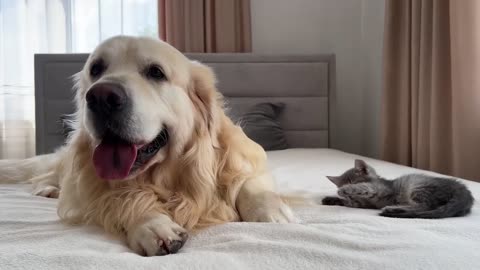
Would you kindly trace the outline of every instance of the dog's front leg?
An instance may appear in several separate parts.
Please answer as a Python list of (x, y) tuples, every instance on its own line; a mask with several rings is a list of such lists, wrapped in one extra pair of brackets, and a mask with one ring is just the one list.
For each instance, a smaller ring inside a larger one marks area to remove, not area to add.
[(278, 194), (274, 192), (272, 176), (268, 174), (265, 174), (245, 181), (239, 192), (236, 201), (236, 206), (243, 221), (254, 222), (264, 222), (285, 223), (294, 222), (295, 220), (294, 216), (290, 208), (286, 205)]
[(155, 192), (147, 189), (121, 189), (111, 190), (104, 193), (91, 204), (87, 212), (88, 219), (104, 227), (107, 231), (116, 232), (125, 232), (129, 247), (139, 254), (150, 256), (171, 254), (177, 252), (183, 245), (187, 239), (188, 235), (186, 230), (172, 220), (163, 209), (158, 197)]

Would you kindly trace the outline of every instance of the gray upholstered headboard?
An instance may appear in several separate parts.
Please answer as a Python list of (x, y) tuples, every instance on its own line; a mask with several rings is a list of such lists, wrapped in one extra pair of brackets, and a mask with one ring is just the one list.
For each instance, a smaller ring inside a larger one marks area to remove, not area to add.
[[(285, 132), (289, 146), (293, 148), (329, 147), (329, 95), (335, 84), (335, 55), (267, 55), (245, 54), (186, 54), (189, 58), (198, 60), (212, 67), (217, 75), (219, 89), (226, 98), (229, 109), (229, 114), (234, 120), (248, 110), (250, 106), (263, 101), (280, 101), (286, 104), (285, 109), (281, 116), (280, 122)], [(60, 120), (61, 115), (72, 113), (74, 107), (72, 101), (73, 97), (71, 75), (80, 71), (88, 56), (87, 54), (36, 54), (35, 59), (36, 136), (36, 146), (37, 154), (50, 153), (64, 142)]]

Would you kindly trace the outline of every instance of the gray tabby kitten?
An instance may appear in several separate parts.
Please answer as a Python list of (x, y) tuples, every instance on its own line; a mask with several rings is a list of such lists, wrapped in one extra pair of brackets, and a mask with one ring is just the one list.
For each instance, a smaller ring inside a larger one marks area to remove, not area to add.
[(402, 218), (438, 218), (455, 217), (467, 215), (470, 211), (474, 201), (472, 194), (465, 185), (453, 179), (422, 175), (420, 174), (413, 174), (402, 176), (393, 180), (388, 180), (378, 176), (373, 168), (368, 165), (362, 160), (355, 160), (355, 167), (347, 171), (340, 176), (328, 176), (328, 179), (331, 181), (339, 188), (337, 193), (340, 197), (326, 197), (322, 200), (322, 204), (327, 205), (338, 205), (356, 208), (382, 209), (380, 216)]

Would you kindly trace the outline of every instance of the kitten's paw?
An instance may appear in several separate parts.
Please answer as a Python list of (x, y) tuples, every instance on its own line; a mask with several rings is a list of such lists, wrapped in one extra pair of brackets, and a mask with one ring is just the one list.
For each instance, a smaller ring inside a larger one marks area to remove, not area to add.
[(325, 205), (336, 205), (343, 206), (344, 204), (341, 198), (330, 196), (328, 196), (322, 199), (322, 204)]
[(159, 256), (177, 253), (182, 248), (188, 237), (187, 231), (183, 228), (171, 220), (168, 216), (162, 214), (135, 227), (132, 231), (127, 233), (127, 238), (129, 246), (136, 252), (139, 254), (149, 256)]
[(32, 192), (33, 195), (38, 196), (50, 198), (58, 198), (60, 190), (59, 188), (51, 185), (40, 185), (36, 187)]
[(348, 185), (349, 186), (346, 186), (339, 188), (337, 192), (338, 196), (343, 197), (348, 197), (356, 194), (357, 192), (352, 186)]
[(387, 206), (383, 208), (382, 207), (382, 212), (393, 213), (405, 213), (406, 211), (403, 207), (399, 206)]
[(375, 196), (375, 191), (371, 185), (370, 185), (362, 183), (358, 184), (348, 185), (338, 189), (337, 193), (340, 197), (344, 197), (346, 198), (351, 197), (355, 197), (370, 198), (374, 196)]
[(403, 214), (407, 212), (405, 208), (401, 206), (387, 206), (381, 209), (382, 210), (379, 215), (381, 216), (388, 217), (398, 217), (399, 214)]

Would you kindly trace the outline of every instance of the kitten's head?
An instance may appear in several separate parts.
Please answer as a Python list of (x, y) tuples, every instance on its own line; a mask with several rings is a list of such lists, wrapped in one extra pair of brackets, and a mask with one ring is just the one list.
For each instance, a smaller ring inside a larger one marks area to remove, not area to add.
[(341, 187), (345, 185), (351, 184), (355, 184), (365, 182), (370, 182), (374, 179), (378, 178), (378, 176), (373, 168), (366, 163), (365, 161), (357, 159), (355, 162), (355, 167), (346, 171), (346, 172), (339, 176), (327, 176), (328, 179), (338, 187)]

